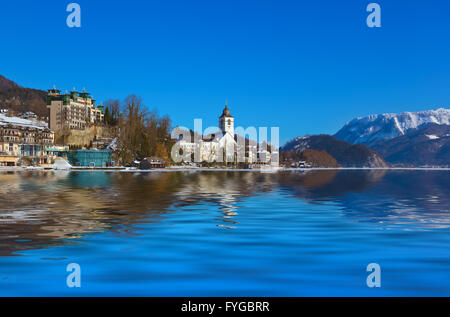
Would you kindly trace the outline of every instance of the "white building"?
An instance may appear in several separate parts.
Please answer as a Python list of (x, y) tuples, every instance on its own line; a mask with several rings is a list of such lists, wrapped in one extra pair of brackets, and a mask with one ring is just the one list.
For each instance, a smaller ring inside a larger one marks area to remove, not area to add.
[(181, 140), (178, 143), (183, 152), (184, 162), (215, 162), (234, 163), (238, 162), (245, 163), (257, 163), (266, 164), (270, 163), (270, 152), (265, 155), (260, 155), (262, 150), (258, 148), (256, 141), (251, 141), (239, 135), (235, 134), (235, 119), (231, 114), (227, 105), (226, 105), (219, 119), (219, 131), (206, 136), (197, 137), (197, 141), (193, 140)]
[[(235, 162), (237, 159), (236, 155), (237, 143), (235, 139), (234, 128), (234, 119), (226, 105), (221, 116), (219, 118), (219, 124), (220, 130), (215, 133), (205, 136), (199, 137), (197, 141), (191, 142), (194, 140), (182, 140), (178, 142), (185, 156), (185, 161), (205, 162), (222, 162), (226, 163), (231, 162)], [(192, 161), (190, 155), (194, 156)]]

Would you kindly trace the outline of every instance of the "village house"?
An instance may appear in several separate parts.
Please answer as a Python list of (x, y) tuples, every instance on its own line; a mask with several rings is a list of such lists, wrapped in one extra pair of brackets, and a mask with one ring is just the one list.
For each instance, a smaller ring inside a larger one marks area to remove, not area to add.
[(34, 120), (32, 119), (36, 120), (38, 117), (34, 112), (30, 111), (25, 111), (27, 112), (23, 112), (18, 115), (16, 115), (20, 118), (30, 120)]
[(0, 113), (0, 166), (15, 166), (19, 165), (20, 161), (33, 165), (40, 165), (51, 164), (54, 158), (53, 155), (46, 151), (46, 147), (52, 146), (54, 142), (54, 134), (51, 130), (44, 126), (40, 125), (34, 121), (27, 120), (16, 117), (9, 117)]
[(165, 168), (166, 166), (166, 162), (162, 158), (156, 157), (150, 157), (146, 158), (140, 162), (138, 167), (142, 170), (146, 170), (158, 168)]

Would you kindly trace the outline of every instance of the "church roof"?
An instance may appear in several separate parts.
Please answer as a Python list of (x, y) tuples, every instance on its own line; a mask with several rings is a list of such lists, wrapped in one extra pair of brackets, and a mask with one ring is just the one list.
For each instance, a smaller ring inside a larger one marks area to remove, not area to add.
[(229, 117), (233, 118), (233, 117), (230, 112), (227, 106), (226, 104), (222, 114), (219, 118), (225, 117)]

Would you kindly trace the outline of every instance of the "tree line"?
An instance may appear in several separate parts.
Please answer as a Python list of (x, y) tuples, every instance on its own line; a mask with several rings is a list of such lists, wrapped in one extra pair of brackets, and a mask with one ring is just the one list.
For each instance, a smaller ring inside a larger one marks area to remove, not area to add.
[(119, 100), (108, 100), (105, 104), (105, 123), (110, 126), (117, 128), (117, 139), (115, 153), (117, 162), (122, 165), (127, 165), (132, 164), (135, 160), (139, 161), (147, 157), (156, 156), (161, 158), (168, 162), (171, 160), (169, 154), (174, 141), (170, 138), (171, 120), (167, 115), (160, 116), (156, 110), (148, 110), (144, 105), (141, 97), (134, 95), (130, 95), (121, 104)]

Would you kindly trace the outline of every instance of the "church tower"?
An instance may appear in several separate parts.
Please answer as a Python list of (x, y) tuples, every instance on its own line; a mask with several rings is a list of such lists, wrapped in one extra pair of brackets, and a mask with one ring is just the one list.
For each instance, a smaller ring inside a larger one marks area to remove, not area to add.
[(222, 114), (219, 118), (219, 128), (221, 129), (223, 136), (227, 133), (229, 133), (232, 137), (234, 140), (234, 117), (231, 115), (229, 110), (226, 104)]

